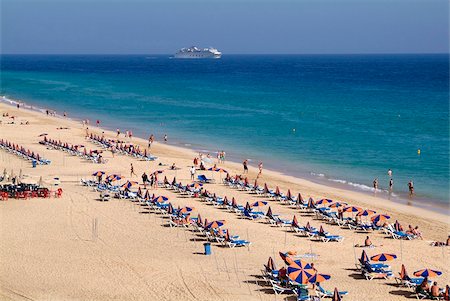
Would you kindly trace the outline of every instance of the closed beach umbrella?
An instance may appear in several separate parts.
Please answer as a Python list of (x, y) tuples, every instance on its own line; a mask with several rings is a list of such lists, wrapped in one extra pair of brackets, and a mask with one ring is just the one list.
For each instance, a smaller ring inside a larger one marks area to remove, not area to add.
[(292, 197), (292, 195), (290, 190), (289, 188), (286, 195), (287, 199), (291, 199)]
[(315, 283), (319, 283), (330, 279), (331, 277), (331, 276), (327, 274), (323, 274), (315, 273), (310, 279), (309, 277), (309, 282), (315, 284)]
[(369, 262), (369, 259), (367, 253), (366, 254), (365, 250), (363, 250), (361, 256), (360, 261), (363, 262)]
[(264, 193), (268, 193), (269, 191), (268, 187), (266, 183), (264, 183)]
[(255, 207), (259, 207), (267, 205), (267, 202), (263, 201), (258, 201), (254, 203), (250, 206)]
[(326, 205), (334, 202), (330, 199), (322, 199), (316, 202), (317, 205)]
[(388, 219), (390, 219), (390, 216), (381, 214), (380, 214), (373, 216), (371, 219), (374, 224), (376, 224), (380, 222), (382, 222)]
[(149, 200), (150, 199), (150, 195), (149, 190), (146, 190), (145, 197), (144, 195), (145, 200)]
[(393, 260), (398, 257), (394, 254), (380, 253), (382, 254), (375, 255), (371, 257), (371, 260), (376, 261), (389, 261)]
[(273, 216), (272, 211), (270, 205), (267, 211), (266, 216), (271, 217)]
[(294, 227), (299, 227), (298, 221), (295, 215), (293, 216), (292, 225)]
[(169, 202), (167, 209), (167, 213), (169, 214), (173, 214), (174, 213), (174, 209), (172, 204)]
[(436, 277), (441, 275), (443, 273), (441, 272), (436, 270), (428, 269), (421, 269), (423, 270), (419, 270), (415, 272), (414, 271), (414, 275), (418, 277)]
[(204, 228), (208, 229), (213, 228), (218, 228), (222, 227), (225, 223), (225, 220), (218, 220), (216, 221), (211, 222)]
[(140, 186), (138, 189), (137, 195), (140, 197), (142, 197), (142, 191)]
[(302, 193), (298, 193), (297, 200), (297, 204), (303, 204), (304, 202), (304, 200), (301, 194)]
[(267, 265), (268, 268), (272, 271), (276, 270), (276, 267), (273, 259), (271, 258), (273, 257), (269, 257)]
[(308, 200), (308, 202), (307, 207), (309, 208), (313, 208), (315, 207), (315, 203), (312, 197), (311, 196)]
[(323, 226), (321, 225), (319, 229), (319, 234), (324, 235), (325, 235), (325, 232)]
[(332, 298), (332, 301), (341, 301), (341, 297), (337, 288), (335, 288), (334, 291)]
[(278, 186), (276, 186), (275, 194), (278, 195), (280, 195), (280, 190)]
[(247, 202), (245, 206), (245, 210), (250, 211), (251, 211), (251, 208), (248, 202)]
[(404, 264), (402, 264), (400, 274), (400, 279), (404, 280), (408, 277), (406, 269)]

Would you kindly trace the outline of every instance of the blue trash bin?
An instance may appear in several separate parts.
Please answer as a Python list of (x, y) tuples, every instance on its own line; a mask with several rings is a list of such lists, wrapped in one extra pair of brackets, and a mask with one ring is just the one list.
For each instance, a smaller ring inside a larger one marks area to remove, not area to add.
[(36, 168), (37, 164), (37, 161), (36, 160), (32, 160), (32, 167), (35, 168)]
[(211, 244), (209, 243), (204, 243), (203, 246), (204, 244), (205, 255), (211, 255)]

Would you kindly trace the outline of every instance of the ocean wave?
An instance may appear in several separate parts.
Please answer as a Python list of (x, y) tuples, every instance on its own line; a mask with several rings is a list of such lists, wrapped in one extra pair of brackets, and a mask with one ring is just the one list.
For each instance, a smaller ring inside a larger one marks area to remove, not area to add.
[(311, 172), (310, 174), (314, 176), (323, 177), (325, 177), (325, 175), (321, 173), (317, 173)]

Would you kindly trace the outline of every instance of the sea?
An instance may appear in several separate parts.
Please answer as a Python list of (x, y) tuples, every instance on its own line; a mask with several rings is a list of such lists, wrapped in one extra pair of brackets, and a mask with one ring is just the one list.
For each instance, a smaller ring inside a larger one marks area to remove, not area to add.
[[(328, 185), (374, 194), (372, 181), (377, 177), (380, 190), (377, 194), (395, 201), (436, 209), (449, 208), (449, 54), (409, 55), (225, 55), (220, 59), (175, 59), (168, 55), (1, 55), (1, 96), (62, 114), (65, 110), (71, 118), (100, 120), (102, 126), (112, 129), (130, 130), (136, 135), (146, 139), (153, 133), (158, 141), (167, 133), (169, 143), (216, 155), (217, 151), (226, 151), (227, 160), (239, 162), (250, 159), (250, 169), (262, 161), (267, 168)], [(416, 193), (412, 199), (408, 195), (408, 183), (412, 179)], [(393, 172), (392, 176), (394, 183), (392, 192), (388, 192), (389, 168)]]

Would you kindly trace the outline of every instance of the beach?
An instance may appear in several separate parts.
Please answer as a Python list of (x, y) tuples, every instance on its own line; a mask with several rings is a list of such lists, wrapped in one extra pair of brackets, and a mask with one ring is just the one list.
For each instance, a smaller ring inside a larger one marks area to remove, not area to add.
[[(167, 220), (156, 214), (150, 213), (137, 203), (121, 199), (112, 199), (108, 202), (98, 202), (99, 193), (80, 184), (81, 179), (93, 179), (92, 173), (101, 170), (109, 174), (120, 174), (127, 180), (141, 181), (140, 174), (162, 169), (170, 182), (173, 177), (185, 184), (190, 183), (189, 169), (198, 154), (191, 150), (166, 144), (158, 139), (151, 147), (151, 153), (159, 158), (155, 161), (146, 161), (105, 151), (102, 156), (109, 161), (105, 164), (95, 164), (39, 144), (41, 134), (46, 133), (47, 137), (72, 144), (81, 144), (90, 149), (100, 148), (85, 138), (86, 130), (78, 120), (48, 116), (41, 112), (27, 110), (1, 103), (0, 111), (9, 113), (9, 117), (1, 117), (0, 137), (35, 151), (53, 162), (32, 168), (31, 163), (0, 150), (1, 171), (17, 174), (22, 170), (23, 182), (37, 183), (41, 177), (45, 186), (64, 189), (61, 198), (0, 201), (0, 237), (3, 242), (0, 246), (0, 293), (3, 300), (269, 300), (284, 300), (284, 295), (274, 295), (272, 289), (259, 277), (268, 257), (272, 256), (279, 268), (284, 264), (277, 252), (295, 251), (299, 254), (312, 253), (317, 255), (313, 262), (321, 273), (331, 274), (331, 279), (323, 284), (329, 290), (336, 288), (350, 292), (343, 300), (406, 300), (411, 290), (395, 286), (395, 280), (364, 280), (355, 268), (355, 258), (359, 258), (363, 249), (353, 245), (363, 243), (367, 234), (378, 247), (366, 250), (370, 256), (383, 252), (396, 254), (398, 258), (390, 263), (395, 276), (403, 263), (411, 273), (424, 267), (442, 271), (443, 275), (436, 279), (441, 286), (449, 283), (449, 247), (431, 247), (429, 241), (445, 241), (449, 233), (449, 214), (390, 201), (383, 197), (332, 187), (265, 169), (258, 181), (286, 192), (289, 188), (294, 195), (300, 192), (304, 198), (339, 200), (391, 216), (391, 221), (398, 220), (404, 226), (418, 226), (425, 239), (393, 240), (378, 232), (362, 233), (326, 224), (309, 215), (273, 200), (268, 201), (273, 211), (287, 219), (296, 215), (302, 224), (309, 222), (316, 227), (323, 225), (329, 232), (345, 237), (344, 241), (336, 243), (324, 243), (297, 236), (281, 227), (241, 218), (234, 214), (202, 202), (197, 198), (187, 198), (163, 188), (149, 190), (157, 195), (166, 195), (174, 207), (195, 206), (194, 217), (199, 213), (210, 220), (227, 220), (226, 228), (252, 243), (249, 247), (228, 249), (213, 244), (211, 257), (203, 255), (204, 238), (187, 229), (167, 227)], [(206, 171), (205, 176), (216, 178), (216, 184), (204, 184), (206, 189), (220, 196), (234, 197), (239, 204), (268, 199), (220, 184), (223, 174)], [(231, 175), (242, 174), (242, 165), (227, 161), (216, 166), (226, 169)], [(92, 121), (89, 132), (114, 139), (115, 133), (95, 126)], [(255, 181), (258, 171), (254, 163), (250, 168), (248, 176), (250, 182)], [(148, 140), (134, 137), (131, 142), (145, 149)], [(130, 177), (130, 164), (133, 164), (136, 176)], [(174, 163), (181, 169), (175, 171), (168, 168)], [(61, 184), (54, 186), (56, 177)], [(10, 117), (15, 116), (13, 125)]]

